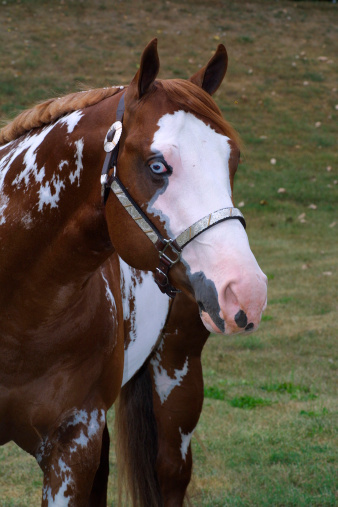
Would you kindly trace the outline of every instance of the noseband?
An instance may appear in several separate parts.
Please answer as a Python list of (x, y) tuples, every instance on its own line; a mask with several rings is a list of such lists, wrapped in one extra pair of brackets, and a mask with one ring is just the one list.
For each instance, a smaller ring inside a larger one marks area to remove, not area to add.
[[(164, 237), (161, 233), (131, 196), (117, 175), (117, 162), (119, 146), (119, 142), (122, 131), (122, 123), (124, 111), (124, 92), (118, 105), (115, 123), (110, 127), (104, 142), (104, 148), (107, 153), (101, 174), (102, 196), (105, 205), (111, 189), (122, 205), (135, 222), (151, 241), (157, 250), (159, 255), (159, 264), (155, 271), (155, 280), (161, 291), (172, 298), (180, 291), (175, 288), (170, 284), (168, 276), (170, 268), (180, 261), (183, 248), (191, 241), (206, 230), (217, 224), (226, 220), (237, 219), (241, 222), (244, 228), (246, 228), (246, 223), (243, 214), (236, 208), (230, 207), (217, 210), (197, 221), (174, 239)], [(111, 169), (113, 169), (112, 175), (108, 175)]]

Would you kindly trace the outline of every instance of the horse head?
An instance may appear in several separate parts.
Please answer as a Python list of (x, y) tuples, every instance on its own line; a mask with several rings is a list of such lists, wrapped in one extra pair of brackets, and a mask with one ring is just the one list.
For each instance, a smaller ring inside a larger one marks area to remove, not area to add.
[[(202, 321), (209, 331), (227, 334), (256, 329), (266, 304), (267, 280), (250, 249), (243, 216), (233, 205), (233, 186), (240, 155), (238, 136), (225, 120), (211, 96), (219, 87), (226, 73), (228, 59), (225, 47), (221, 44), (209, 62), (188, 80), (158, 80), (159, 62), (156, 38), (148, 44), (142, 55), (139, 69), (125, 93), (123, 111), (123, 125), (114, 177), (109, 182), (117, 197), (111, 195), (106, 204), (106, 214), (110, 236), (117, 251), (126, 262), (135, 268), (154, 271), (163, 290), (172, 295), (177, 288), (195, 299), (199, 305)], [(128, 234), (124, 233), (128, 222)]]

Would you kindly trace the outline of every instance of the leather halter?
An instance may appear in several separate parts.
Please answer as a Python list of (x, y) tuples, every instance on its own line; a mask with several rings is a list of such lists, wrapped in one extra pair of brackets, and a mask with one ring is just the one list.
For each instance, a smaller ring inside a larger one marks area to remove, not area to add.
[[(218, 223), (231, 219), (238, 219), (246, 229), (246, 223), (243, 214), (236, 208), (230, 207), (217, 210), (199, 220), (174, 239), (167, 239), (161, 233), (131, 196), (117, 175), (117, 162), (119, 146), (119, 142), (122, 131), (122, 123), (124, 111), (124, 92), (118, 104), (116, 116), (116, 120), (108, 131), (104, 144), (104, 148), (107, 153), (101, 174), (102, 196), (105, 205), (111, 189), (122, 205), (135, 222), (153, 243), (159, 254), (159, 264), (155, 271), (155, 280), (161, 291), (172, 298), (180, 291), (175, 288), (170, 284), (168, 276), (170, 268), (180, 260), (182, 251), (185, 246), (197, 236)], [(113, 174), (109, 176), (109, 172), (113, 167)]]

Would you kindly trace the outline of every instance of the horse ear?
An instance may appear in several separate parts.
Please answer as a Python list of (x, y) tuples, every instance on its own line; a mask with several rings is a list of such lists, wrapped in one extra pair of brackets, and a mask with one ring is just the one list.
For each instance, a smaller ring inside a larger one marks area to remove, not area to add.
[(215, 53), (209, 61), (206, 66), (201, 69), (190, 78), (189, 80), (204, 90), (211, 95), (216, 92), (222, 82), (224, 77), (226, 73), (228, 62), (228, 58), (226, 49), (223, 44), (219, 44)]
[(140, 98), (150, 89), (156, 78), (159, 71), (160, 64), (157, 49), (157, 40), (155, 37), (146, 47), (143, 52), (141, 58), (140, 67), (133, 80), (132, 84), (137, 84), (138, 94), (138, 98)]

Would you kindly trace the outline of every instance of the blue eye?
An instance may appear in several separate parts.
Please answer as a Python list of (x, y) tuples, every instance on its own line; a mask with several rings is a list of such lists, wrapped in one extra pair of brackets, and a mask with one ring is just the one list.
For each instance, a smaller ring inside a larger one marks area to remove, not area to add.
[(163, 162), (159, 160), (155, 160), (149, 164), (149, 166), (151, 170), (154, 174), (164, 174), (168, 172), (168, 169), (164, 162)]

